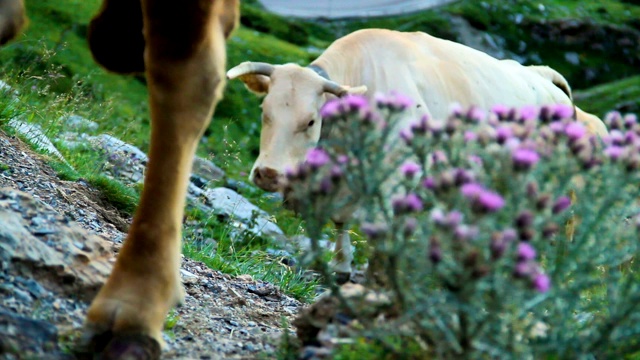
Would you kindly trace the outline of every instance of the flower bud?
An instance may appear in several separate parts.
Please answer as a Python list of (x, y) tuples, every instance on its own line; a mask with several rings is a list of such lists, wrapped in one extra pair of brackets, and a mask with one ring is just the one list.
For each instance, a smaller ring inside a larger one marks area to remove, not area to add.
[(515, 224), (516, 228), (520, 229), (524, 229), (530, 227), (533, 223), (534, 215), (529, 211), (528, 210), (524, 210), (517, 216), (515, 220)]
[(564, 196), (562, 196), (557, 199), (552, 208), (552, 212), (555, 214), (562, 212), (571, 206), (571, 201), (568, 197)]

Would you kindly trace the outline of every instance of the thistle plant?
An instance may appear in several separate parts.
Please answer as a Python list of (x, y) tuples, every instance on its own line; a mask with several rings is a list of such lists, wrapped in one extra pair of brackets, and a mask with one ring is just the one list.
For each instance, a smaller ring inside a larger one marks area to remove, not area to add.
[[(342, 305), (353, 320), (342, 337), (361, 338), (397, 356), (445, 358), (539, 358), (616, 357), (640, 351), (640, 282), (637, 275), (639, 212), (637, 199), (640, 176), (640, 126), (635, 115), (608, 114), (604, 120), (611, 133), (602, 139), (588, 134), (585, 127), (572, 119), (573, 108), (563, 105), (515, 108), (496, 106), (487, 113), (478, 108), (454, 107), (447, 119), (409, 118), (410, 100), (396, 93), (369, 101), (361, 96), (349, 96), (327, 103), (322, 112), (324, 123), (337, 136), (322, 140), (317, 148), (309, 151), (307, 162), (288, 173), (288, 194), (295, 199), (313, 242), (319, 241), (322, 228), (335, 212), (354, 211), (352, 224), (367, 238), (369, 249), (367, 287), (387, 296), (393, 305), (375, 317), (370, 309), (356, 308), (343, 299)], [(331, 286), (331, 276), (325, 266), (325, 277)], [(319, 262), (319, 253), (307, 254)]]

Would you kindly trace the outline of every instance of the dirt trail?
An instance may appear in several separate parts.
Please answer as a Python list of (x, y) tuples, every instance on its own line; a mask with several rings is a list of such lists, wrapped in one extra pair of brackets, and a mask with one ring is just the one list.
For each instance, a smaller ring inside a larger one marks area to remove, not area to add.
[[(81, 180), (75, 182), (61, 181), (40, 156), (19, 140), (0, 133), (0, 359), (42, 358), (51, 359), (68, 359), (68, 347), (78, 334), (90, 298), (103, 281), (120, 247), (130, 220), (122, 217), (115, 208), (102, 200), (99, 192)], [(181, 273), (187, 294), (185, 304), (169, 316), (170, 329), (165, 332), (169, 348), (162, 356), (166, 359), (243, 359), (272, 358), (282, 334), (283, 319), (290, 323), (303, 304), (283, 293), (274, 285), (253, 279), (247, 275), (234, 277), (209, 269), (202, 263), (183, 258)]]

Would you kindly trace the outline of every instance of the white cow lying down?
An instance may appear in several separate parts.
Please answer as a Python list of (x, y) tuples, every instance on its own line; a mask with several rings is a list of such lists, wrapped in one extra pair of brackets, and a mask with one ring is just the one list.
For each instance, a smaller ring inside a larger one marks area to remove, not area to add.
[[(366, 29), (357, 31), (337, 40), (319, 57), (305, 68), (295, 64), (272, 65), (265, 63), (245, 62), (227, 71), (228, 79), (240, 78), (249, 90), (259, 95), (265, 95), (262, 105), (262, 126), (259, 156), (251, 171), (250, 180), (263, 189), (269, 191), (282, 191), (282, 179), (287, 168), (292, 168), (304, 160), (307, 150), (317, 145), (321, 135), (322, 121), (318, 111), (329, 98), (350, 93), (371, 96), (379, 92), (386, 93), (396, 91), (413, 99), (417, 104), (409, 111), (402, 127), (426, 114), (443, 120), (449, 114), (451, 103), (457, 103), (466, 108), (473, 105), (488, 109), (497, 104), (513, 107), (528, 105), (565, 104), (572, 105), (571, 90), (564, 77), (551, 68), (543, 66), (524, 66), (512, 60), (498, 60), (484, 53), (458, 43), (437, 38), (421, 32), (408, 33), (381, 29)], [(346, 219), (338, 215), (334, 220), (340, 233), (336, 246), (336, 272), (350, 273), (352, 257), (349, 237), (342, 227)], [(604, 135), (607, 131), (602, 121), (574, 106), (577, 120), (583, 122), (591, 134)]]

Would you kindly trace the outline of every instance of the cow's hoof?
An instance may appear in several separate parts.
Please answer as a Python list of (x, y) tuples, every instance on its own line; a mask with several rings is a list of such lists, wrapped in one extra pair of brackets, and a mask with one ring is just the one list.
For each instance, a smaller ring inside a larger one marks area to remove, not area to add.
[(351, 273), (349, 272), (336, 272), (335, 275), (335, 277), (337, 284), (342, 285), (350, 281), (351, 277)]
[(76, 353), (77, 358), (83, 360), (87, 360), (96, 358), (96, 354), (100, 354), (99, 359), (106, 360), (118, 359), (121, 360), (152, 360), (159, 359), (161, 354), (161, 346), (156, 340), (148, 336), (139, 334), (122, 334), (114, 335), (110, 330), (104, 333), (96, 334), (90, 338), (88, 343), (79, 348)]

